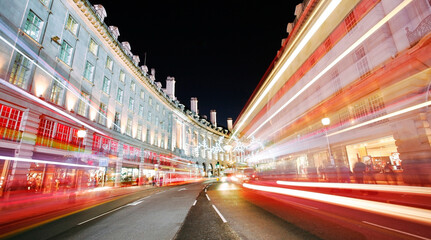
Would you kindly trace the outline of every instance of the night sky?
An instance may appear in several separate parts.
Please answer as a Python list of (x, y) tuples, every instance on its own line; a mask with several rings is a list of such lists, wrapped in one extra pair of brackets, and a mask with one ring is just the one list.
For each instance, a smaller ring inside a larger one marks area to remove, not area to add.
[(244, 0), (240, 1), (212, 1), (198, 0), (194, 1), (132, 0), (123, 1), (113, 0), (89, 0), (93, 4), (101, 4), (105, 7), (107, 14), (105, 22), (108, 26), (113, 25), (118, 27), (120, 32), (119, 42), (129, 41), (134, 55), (139, 55), (141, 60), (139, 64), (143, 66), (146, 52), (146, 64), (149, 69), (156, 68), (156, 78), (165, 88), (167, 76), (175, 77), (176, 83), (175, 95), (186, 108), (190, 108), (190, 97), (197, 97), (199, 114), (209, 116), (211, 108), (217, 110), (217, 121), (219, 125), (227, 126), (226, 120), (229, 116), (235, 121), (241, 111), (267, 69), (276, 55), (281, 46), (281, 39), (287, 37), (286, 28), (288, 22), (293, 22), (295, 6), (302, 1), (298, 0), (282, 0), (282, 2)]

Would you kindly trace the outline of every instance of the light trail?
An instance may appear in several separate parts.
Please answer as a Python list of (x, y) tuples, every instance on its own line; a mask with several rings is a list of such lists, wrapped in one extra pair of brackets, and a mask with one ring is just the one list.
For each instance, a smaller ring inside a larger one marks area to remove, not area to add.
[(0, 159), (7, 160), (22, 162), (29, 162), (36, 163), (49, 164), (67, 166), (79, 167), (90, 168), (99, 168), (99, 166), (95, 166), (76, 164), (68, 163), (51, 161), (43, 160), (32, 159), (28, 159), (24, 158), (16, 157), (0, 156)]
[(411, 207), (401, 205), (378, 202), (367, 200), (353, 198), (320, 193), (310, 192), (277, 187), (266, 186), (244, 183), (243, 186), (250, 189), (267, 192), (302, 198), (314, 201), (317, 201), (360, 210), (363, 211), (370, 212), (381, 215), (388, 215), (392, 217), (418, 222), (429, 225), (431, 225), (431, 210)]
[(333, 0), (327, 7), (310, 30), (298, 45), (277, 73), (261, 95), (259, 97), (240, 123), (232, 135), (231, 139), (229, 141), (237, 134), (239, 128), (244, 124), (246, 120), (256, 108), (258, 104), (262, 101), (270, 90), (277, 82), (281, 77), (281, 76), (294, 60), (302, 49), (308, 42), (331, 14), (342, 0)]
[(249, 138), (255, 134), (259, 130), (267, 123), (271, 120), (279, 113), (284, 109), (300, 95), (305, 91), (319, 79), (337, 64), (345, 57), (349, 54), (357, 47), (361, 44), (373, 34), (381, 27), (385, 24), (410, 3), (414, 0), (405, 0), (393, 10), (383, 18), (374, 26), (369, 30), (360, 38), (341, 54), (332, 62), (325, 68), (321, 71), (309, 82), (295, 94), (279, 108), (262, 123), (251, 133), (246, 137)]
[(420, 194), (431, 195), (431, 188), (427, 187), (406, 186), (398, 185), (395, 186), (391, 185), (366, 184), (346, 183), (337, 183), (315, 182), (299, 182), (283, 181), (279, 180), (275, 183), (282, 185), (290, 186), (307, 187), (331, 188), (345, 189), (366, 190), (371, 190), (389, 192), (403, 193), (416, 194)]

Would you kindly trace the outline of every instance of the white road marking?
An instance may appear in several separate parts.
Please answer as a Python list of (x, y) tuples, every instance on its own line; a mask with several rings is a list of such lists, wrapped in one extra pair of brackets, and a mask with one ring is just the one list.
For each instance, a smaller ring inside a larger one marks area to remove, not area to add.
[(207, 189), (205, 187), (205, 192), (207, 192)]
[(179, 191), (188, 190), (186, 188), (182, 188), (177, 191)]
[(211, 201), (208, 195), (206, 194), (207, 199), (210, 201)]
[(110, 213), (121, 209), (125, 207), (126, 206), (123, 206), (119, 207), (110, 211), (104, 213), (92, 218), (77, 224), (77, 225), (81, 225), (88, 222), (103, 216)]
[(364, 223), (378, 227), (389, 230), (393, 231), (407, 235), (421, 239), (428, 240), (430, 240), (430, 238), (423, 237), (418, 235), (413, 234), (399, 230), (391, 228), (376, 224), (365, 221), (361, 221)]
[(193, 206), (195, 206), (197, 202), (197, 200), (195, 200), (193, 204)]
[(221, 218), (224, 223), (228, 222), (227, 221), (219, 211), (216, 207), (215, 205), (212, 205), (215, 210), (218, 214), (220, 218)]
[(155, 193), (155, 194), (159, 194), (165, 192), (163, 191), (159, 192)]
[(127, 206), (135, 206), (143, 202), (143, 200), (139, 201), (137, 201), (127, 204)]

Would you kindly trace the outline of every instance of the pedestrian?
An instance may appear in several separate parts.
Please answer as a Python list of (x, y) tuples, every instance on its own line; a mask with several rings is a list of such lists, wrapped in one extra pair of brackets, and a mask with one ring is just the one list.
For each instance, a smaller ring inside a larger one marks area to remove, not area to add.
[(371, 183), (375, 184), (377, 183), (375, 178), (374, 173), (373, 165), (371, 161), (368, 161), (366, 165), (366, 168), (365, 173), (367, 177), (368, 182)]
[(356, 183), (364, 183), (364, 173), (366, 169), (366, 165), (358, 159), (358, 162), (355, 163), (353, 170)]
[(339, 168), (340, 178), (340, 182), (344, 183), (348, 183), (352, 182), (350, 180), (351, 172), (349, 168), (344, 164), (340, 167)]
[(397, 185), (397, 180), (396, 175), (393, 169), (393, 167), (390, 162), (387, 162), (384, 167), (383, 170), (386, 182), (389, 184), (391, 184), (391, 182), (394, 182), (395, 185)]

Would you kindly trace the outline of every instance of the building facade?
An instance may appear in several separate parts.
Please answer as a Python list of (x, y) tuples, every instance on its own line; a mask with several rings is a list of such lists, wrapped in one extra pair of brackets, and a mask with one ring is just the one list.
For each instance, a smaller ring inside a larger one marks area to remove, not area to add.
[(264, 147), (249, 147), (245, 159), (263, 173), (285, 176), (294, 179), (310, 178), (317, 175), (325, 178), (323, 169), (346, 166), (353, 172), (357, 162), (364, 162), (375, 173), (381, 173), (386, 165), (403, 176), (404, 182), (414, 184), (430, 184), (431, 156), (429, 94), (431, 82), (431, 40), (431, 2), (427, 0), (356, 0), (343, 1), (308, 0), (296, 6), (296, 20), (287, 26), (288, 38), (282, 40), (282, 46), (263, 81), (235, 124), (233, 134), (246, 141), (257, 139)]
[(117, 40), (121, 32), (114, 26), (106, 26), (104, 22), (107, 13), (101, 4), (92, 6), (88, 0), (19, 0), (5, 2), (0, 9), (0, 195), (12, 194), (15, 190), (51, 193), (63, 188), (76, 189), (94, 186), (114, 186), (140, 184), (147, 179), (163, 179), (167, 182), (216, 174), (216, 167), (225, 167), (231, 160), (228, 153), (220, 147), (226, 142), (229, 131), (199, 116), (196, 111), (189, 110), (175, 98), (175, 77), (166, 78), (166, 87), (162, 89), (162, 83), (156, 81), (155, 70), (140, 64), (139, 56), (133, 54), (129, 42)]

